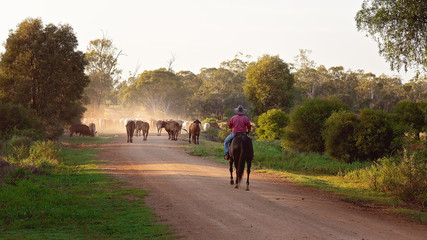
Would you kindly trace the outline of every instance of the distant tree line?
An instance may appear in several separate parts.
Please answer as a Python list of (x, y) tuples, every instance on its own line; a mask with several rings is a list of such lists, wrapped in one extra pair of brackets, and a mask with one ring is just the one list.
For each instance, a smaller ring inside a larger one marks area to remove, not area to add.
[[(102, 113), (105, 106), (114, 105), (122, 105), (127, 112), (142, 111), (152, 116), (161, 113), (165, 116), (180, 116), (184, 118), (202, 118), (214, 117), (224, 121), (233, 115), (233, 108), (241, 104), (250, 110), (249, 114), (255, 122), (260, 115), (273, 109), (280, 110), (287, 114), (307, 100), (334, 96), (356, 113), (366, 108), (382, 110), (390, 113), (400, 100), (409, 100), (416, 103), (427, 100), (427, 79), (425, 74), (419, 74), (407, 83), (402, 83), (401, 79), (384, 75), (377, 76), (360, 70), (354, 71), (346, 70), (341, 66), (327, 68), (322, 65), (318, 66), (309, 58), (310, 50), (302, 50), (293, 63), (287, 63), (278, 56), (264, 55), (253, 61), (250, 56), (245, 56), (241, 53), (237, 54), (234, 59), (222, 62), (218, 68), (202, 68), (198, 74), (188, 71), (175, 72), (170, 64), (165, 68), (134, 73), (126, 80), (122, 80), (122, 72), (118, 67), (118, 60), (122, 52), (114, 47), (112, 40), (105, 36), (90, 42), (86, 53), (77, 50), (77, 39), (71, 27), (67, 24), (56, 26), (52, 24), (44, 25), (41, 20), (28, 18), (18, 25), (16, 30), (12, 31), (4, 44), (6, 51), (0, 55), (0, 103), (18, 105), (33, 110), (47, 137), (54, 138), (61, 135), (65, 125), (80, 121), (84, 112), (96, 115)], [(5, 105), (4, 109), (13, 109)]]

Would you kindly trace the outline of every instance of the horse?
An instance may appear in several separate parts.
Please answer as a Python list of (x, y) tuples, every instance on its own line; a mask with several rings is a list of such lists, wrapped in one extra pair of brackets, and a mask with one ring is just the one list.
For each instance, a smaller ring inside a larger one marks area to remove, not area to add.
[(233, 174), (233, 162), (236, 169), (236, 181), (235, 188), (239, 188), (239, 185), (243, 176), (245, 165), (247, 162), (247, 172), (246, 191), (249, 191), (249, 179), (251, 164), (254, 156), (253, 149), (252, 139), (245, 133), (237, 133), (232, 140), (229, 146), (229, 153), (230, 157), (229, 159), (230, 181), (230, 185), (234, 185)]

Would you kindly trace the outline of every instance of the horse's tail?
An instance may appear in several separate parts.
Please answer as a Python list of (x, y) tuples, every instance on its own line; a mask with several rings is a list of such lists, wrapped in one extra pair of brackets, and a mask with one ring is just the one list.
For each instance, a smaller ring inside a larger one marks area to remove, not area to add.
[(242, 141), (240, 141), (239, 144), (240, 152), (238, 162), (238, 166), (236, 179), (238, 183), (240, 183), (243, 176), (244, 171), (245, 167), (244, 150), (244, 145)]

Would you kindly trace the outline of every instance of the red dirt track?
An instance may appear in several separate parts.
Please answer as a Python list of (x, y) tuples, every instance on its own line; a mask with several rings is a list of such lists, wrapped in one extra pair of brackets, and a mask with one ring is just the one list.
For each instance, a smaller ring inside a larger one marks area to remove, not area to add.
[(203, 158), (188, 155), (181, 146), (186, 135), (181, 135), (177, 142), (169, 141), (166, 134), (160, 136), (150, 133), (147, 141), (134, 137), (134, 143), (127, 143), (124, 134), (110, 143), (98, 146), (104, 151), (98, 154), (98, 159), (108, 163), (101, 165), (105, 171), (120, 180), (128, 182), (134, 187), (149, 190), (151, 194), (145, 198), (146, 205), (153, 209), (161, 223), (170, 224), (177, 235), (185, 239), (255, 239), (259, 240), (270, 239), (385, 239), (427, 239), (427, 227), (408, 222), (391, 214), (361, 208), (324, 193), (304, 188), (266, 174), (251, 172), (250, 191), (245, 191), (246, 173), (239, 190), (230, 185), (228, 165), (214, 162)]

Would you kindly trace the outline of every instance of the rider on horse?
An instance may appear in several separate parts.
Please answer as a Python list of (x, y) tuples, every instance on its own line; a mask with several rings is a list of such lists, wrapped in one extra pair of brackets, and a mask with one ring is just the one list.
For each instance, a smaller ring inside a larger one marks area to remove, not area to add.
[(235, 114), (230, 120), (228, 124), (228, 127), (232, 129), (232, 133), (225, 138), (224, 143), (224, 159), (229, 160), (229, 145), (234, 136), (238, 133), (249, 133), (251, 130), (251, 125), (249, 119), (245, 114), (247, 113), (247, 112), (246, 108), (245, 110), (242, 105), (240, 105), (236, 108), (234, 108), (234, 112)]

